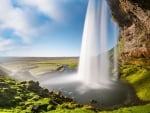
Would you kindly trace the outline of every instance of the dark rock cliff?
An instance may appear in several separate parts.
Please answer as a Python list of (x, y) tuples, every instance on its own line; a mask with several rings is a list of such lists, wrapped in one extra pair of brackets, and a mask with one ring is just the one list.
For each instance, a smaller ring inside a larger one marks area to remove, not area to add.
[(147, 65), (150, 65), (150, 0), (107, 0), (108, 3), (111, 9), (112, 14), (112, 18), (118, 23), (120, 30), (120, 36), (118, 46), (119, 46), (120, 60), (123, 63)]

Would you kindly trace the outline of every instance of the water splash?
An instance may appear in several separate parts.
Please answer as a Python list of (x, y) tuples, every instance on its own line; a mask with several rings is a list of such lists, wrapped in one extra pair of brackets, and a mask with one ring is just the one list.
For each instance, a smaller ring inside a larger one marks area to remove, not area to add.
[(82, 44), (81, 51), (79, 67), (79, 75), (78, 75), (82, 81), (88, 84), (92, 84), (107, 83), (110, 81), (109, 72), (109, 56), (107, 50), (107, 17), (107, 11), (108, 9), (107, 4), (105, 0), (89, 0), (89, 1), (86, 18), (84, 28)]

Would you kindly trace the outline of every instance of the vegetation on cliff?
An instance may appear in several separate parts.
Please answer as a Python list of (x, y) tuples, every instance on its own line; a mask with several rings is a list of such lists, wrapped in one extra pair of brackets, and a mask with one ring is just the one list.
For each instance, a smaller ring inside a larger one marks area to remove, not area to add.
[(150, 91), (149, 93), (150, 85), (149, 83), (150, 79), (150, 68), (149, 66), (145, 66), (131, 65), (123, 65), (121, 68), (121, 77), (122, 79), (127, 81), (131, 84), (132, 84), (136, 91), (138, 97), (142, 100), (146, 101), (150, 101)]
[[(60, 113), (60, 111), (61, 109), (61, 112), (66, 111), (72, 111), (83, 113), (91, 113), (91, 111), (86, 109), (85, 110), (85, 106), (82, 106), (73, 102), (72, 99), (62, 95), (60, 91), (56, 92), (53, 91), (49, 92), (48, 90), (41, 87), (40, 87), (38, 82), (30, 81), (18, 82), (6, 76), (0, 75), (0, 113), (43, 113), (51, 111)], [(90, 107), (91, 106), (87, 107), (90, 108)], [(71, 110), (72, 109), (74, 110)]]

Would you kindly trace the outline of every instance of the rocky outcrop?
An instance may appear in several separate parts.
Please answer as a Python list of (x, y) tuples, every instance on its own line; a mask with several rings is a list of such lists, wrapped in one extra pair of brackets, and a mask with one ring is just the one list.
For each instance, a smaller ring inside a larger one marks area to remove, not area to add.
[(50, 91), (47, 89), (43, 88), (39, 86), (39, 82), (29, 81), (18, 82), (14, 80), (7, 76), (1, 75), (1, 72), (0, 74), (0, 108), (13, 108), (17, 107), (21, 110), (29, 109), (30, 107), (30, 110), (36, 112), (34, 113), (39, 113), (39, 110), (49, 111), (55, 109), (57, 106), (58, 105), (62, 104), (67, 103), (73, 102), (71, 98), (65, 97), (67, 96), (62, 95), (62, 93), (58, 91)]
[(112, 12), (112, 16), (114, 20), (118, 23), (120, 30), (119, 46), (120, 60), (123, 63), (129, 63), (136, 64), (138, 60), (138, 64), (150, 65), (150, 0), (107, 0)]

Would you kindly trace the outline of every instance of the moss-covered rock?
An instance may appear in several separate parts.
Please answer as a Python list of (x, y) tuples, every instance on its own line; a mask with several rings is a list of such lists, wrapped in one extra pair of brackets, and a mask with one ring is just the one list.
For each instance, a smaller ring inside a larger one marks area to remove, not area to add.
[(0, 80), (1, 78), (0, 85), (0, 108), (4, 108), (9, 109), (9, 108), (11, 109), (12, 107), (16, 109), (16, 108), (22, 110), (26, 111), (27, 110), (31, 112), (33, 112), (37, 113), (43, 111), (47, 111), (56, 109), (57, 105), (62, 104), (66, 102), (70, 102), (73, 100), (69, 98), (62, 95), (61, 92), (57, 91), (58, 92), (51, 91), (50, 93), (49, 90), (41, 87), (39, 86), (39, 82), (29, 81), (18, 82), (14, 80), (13, 80), (6, 76), (0, 75)]

